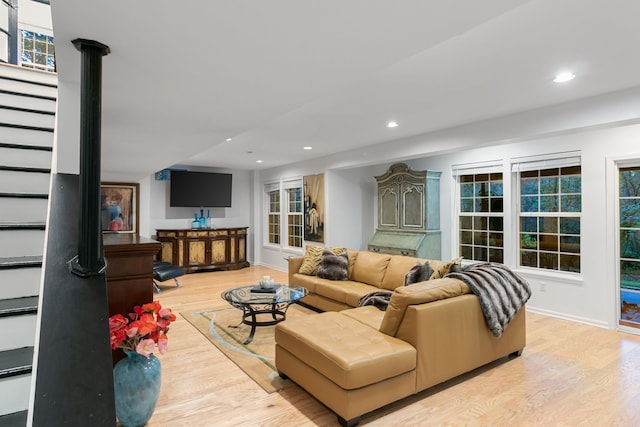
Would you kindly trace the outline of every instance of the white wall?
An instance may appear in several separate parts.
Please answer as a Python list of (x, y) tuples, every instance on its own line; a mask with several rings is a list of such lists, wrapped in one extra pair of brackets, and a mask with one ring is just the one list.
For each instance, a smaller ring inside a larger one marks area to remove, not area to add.
[[(141, 225), (140, 234), (147, 237), (153, 237), (156, 233), (156, 229), (189, 228), (196, 212), (199, 216), (199, 208), (179, 207), (169, 207), (170, 181), (156, 181), (154, 175), (141, 182), (141, 206), (143, 202), (143, 196), (147, 200), (145, 193), (148, 193), (148, 209), (143, 217), (141, 209)], [(205, 208), (205, 215), (210, 209), (212, 227), (216, 228), (237, 227), (249, 227), (247, 241), (247, 257), (251, 263), (253, 259), (253, 251), (254, 231), (251, 225), (253, 199), (251, 190), (252, 186), (253, 172), (213, 168), (206, 168), (190, 167), (189, 170), (207, 172), (232, 173), (232, 208)]]
[(53, 36), (51, 13), (50, 6), (39, 2), (27, 0), (18, 0), (18, 28), (39, 33), (44, 35)]

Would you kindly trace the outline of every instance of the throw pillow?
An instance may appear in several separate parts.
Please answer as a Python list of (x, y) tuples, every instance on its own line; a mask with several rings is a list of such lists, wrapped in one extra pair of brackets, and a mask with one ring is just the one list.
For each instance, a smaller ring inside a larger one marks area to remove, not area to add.
[(432, 274), (429, 279), (430, 280), (441, 278), (453, 270), (459, 270), (461, 268), (460, 264), (463, 257), (459, 257), (446, 262), (441, 264), (436, 268)]
[(407, 286), (416, 283), (428, 280), (434, 272), (428, 261), (423, 264), (419, 262), (408, 271), (405, 276), (404, 281), (404, 286)]
[[(319, 265), (322, 257), (323, 247), (312, 245), (307, 245), (305, 251), (303, 262), (301, 266), (298, 271), (298, 273), (306, 275), (316, 275), (318, 270)], [(337, 247), (333, 248), (328, 248), (331, 252), (337, 255), (343, 252), (346, 252), (346, 248), (342, 247)]]
[(346, 281), (348, 277), (348, 255), (346, 251), (341, 253), (340, 255), (335, 255), (331, 250), (325, 249), (322, 254), (322, 258), (317, 273), (317, 277), (332, 280), (337, 280)]

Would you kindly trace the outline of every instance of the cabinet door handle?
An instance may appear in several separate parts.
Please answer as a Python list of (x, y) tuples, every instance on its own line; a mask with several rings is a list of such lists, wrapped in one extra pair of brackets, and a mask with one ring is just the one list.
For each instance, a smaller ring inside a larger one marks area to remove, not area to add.
[(401, 254), (404, 256), (406, 256), (410, 253), (407, 251), (401, 251)]

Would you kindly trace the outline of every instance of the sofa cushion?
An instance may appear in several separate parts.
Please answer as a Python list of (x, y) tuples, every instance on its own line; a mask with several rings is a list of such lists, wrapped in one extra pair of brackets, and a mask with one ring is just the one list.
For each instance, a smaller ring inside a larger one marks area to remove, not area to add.
[[(324, 248), (320, 246), (312, 245), (307, 245), (305, 249), (305, 253), (302, 265), (298, 271), (298, 273), (308, 275), (316, 275), (321, 261), (322, 255)], [(334, 248), (328, 248), (331, 252), (337, 255), (347, 250), (343, 247), (336, 247)]]
[(395, 336), (404, 316), (407, 306), (417, 304), (422, 304), (470, 293), (470, 288), (463, 282), (459, 280), (450, 278), (441, 279), (423, 282), (409, 286), (405, 286), (396, 288), (392, 295), (380, 327), (380, 331), (391, 336)]
[(414, 370), (416, 366), (416, 351), (414, 347), (403, 341), (377, 331), (359, 320), (336, 312), (326, 312), (294, 319), (288, 319), (278, 324), (275, 330), (275, 340), (277, 344), (343, 389), (350, 390), (361, 388)]
[(459, 257), (449, 261), (440, 263), (434, 270), (432, 274), (429, 279), (430, 280), (438, 279), (443, 277), (451, 271), (457, 269), (459, 270), (461, 261), (464, 257)]
[(381, 289), (393, 290), (397, 287), (403, 285), (405, 275), (419, 260), (419, 258), (396, 255), (390, 257), (390, 260), (384, 273), (384, 277), (381, 284)]
[(388, 265), (392, 256), (387, 254), (381, 254), (373, 252), (360, 251), (355, 262), (352, 275), (351, 280), (371, 285), (380, 288)]
[(315, 293), (322, 296), (353, 307), (357, 306), (357, 301), (364, 295), (378, 289), (372, 286), (360, 282), (350, 281), (333, 281), (326, 279), (316, 278), (314, 285)]
[(321, 278), (340, 281), (344, 281), (348, 279), (348, 255), (346, 251), (341, 253), (340, 255), (336, 255), (326, 248), (322, 253), (322, 258), (318, 269), (317, 276)]

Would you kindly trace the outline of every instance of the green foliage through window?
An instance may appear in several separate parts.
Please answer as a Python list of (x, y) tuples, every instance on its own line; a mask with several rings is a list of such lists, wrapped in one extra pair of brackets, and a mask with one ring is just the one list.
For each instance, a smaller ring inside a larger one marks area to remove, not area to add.
[(502, 173), (464, 175), (460, 176), (460, 205), (459, 228), (460, 232), (459, 241), (459, 252), (465, 259), (480, 261), (504, 262), (503, 189)]
[(523, 172), (519, 173), (520, 195), (520, 216), (519, 220), (520, 238), (520, 266), (580, 273), (580, 228), (581, 196), (581, 166), (573, 167), (543, 169)]

